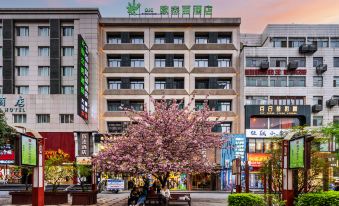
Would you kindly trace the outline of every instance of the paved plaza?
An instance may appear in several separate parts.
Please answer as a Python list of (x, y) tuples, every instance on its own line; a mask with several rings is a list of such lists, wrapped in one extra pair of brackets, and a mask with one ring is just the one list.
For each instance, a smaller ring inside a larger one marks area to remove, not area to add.
[[(229, 194), (222, 193), (198, 192), (193, 192), (195, 193), (191, 193), (192, 201), (192, 206), (226, 206), (227, 204), (227, 195)], [(129, 192), (121, 192), (123, 193), (115, 194), (98, 194), (98, 206), (127, 206), (127, 198), (129, 194)], [(11, 205), (11, 198), (8, 194), (8, 192), (1, 191), (0, 194), (0, 205)], [(71, 205), (71, 198), (69, 198), (69, 204), (63, 204), (66, 205)]]

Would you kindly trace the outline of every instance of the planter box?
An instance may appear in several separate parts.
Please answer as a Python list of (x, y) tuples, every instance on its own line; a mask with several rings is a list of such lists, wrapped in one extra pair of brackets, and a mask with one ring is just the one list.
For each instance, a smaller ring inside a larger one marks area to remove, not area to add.
[(45, 200), (45, 205), (55, 205), (68, 203), (68, 192), (45, 192), (44, 196)]
[(71, 193), (72, 197), (72, 205), (89, 205), (96, 204), (97, 202), (97, 191), (88, 191), (86, 192), (73, 192)]
[(30, 191), (20, 191), (16, 192), (12, 192), (8, 193), (12, 196), (12, 204), (17, 205), (23, 205), (32, 204), (32, 192)]

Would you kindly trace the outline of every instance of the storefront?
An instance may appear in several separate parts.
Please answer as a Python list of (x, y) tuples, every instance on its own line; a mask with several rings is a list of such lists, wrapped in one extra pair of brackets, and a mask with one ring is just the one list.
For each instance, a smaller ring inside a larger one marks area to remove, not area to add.
[(276, 144), (274, 139), (279, 138), (283, 138), (290, 129), (296, 126), (310, 125), (311, 113), (311, 109), (309, 105), (245, 105), (245, 112), (246, 144), (247, 159), (250, 167), (250, 189), (263, 189), (263, 180), (260, 171), (262, 165), (269, 157), (268, 153), (272, 150), (277, 149), (278, 145)]

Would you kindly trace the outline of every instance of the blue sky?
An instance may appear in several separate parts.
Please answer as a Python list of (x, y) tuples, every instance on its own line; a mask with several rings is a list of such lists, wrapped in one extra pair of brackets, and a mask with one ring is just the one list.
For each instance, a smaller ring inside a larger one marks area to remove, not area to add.
[[(211, 5), (213, 6), (213, 17), (242, 17), (242, 32), (260, 33), (267, 24), (278, 23), (334, 23), (339, 24), (339, 0), (155, 0), (135, 0), (142, 4), (142, 8), (148, 7), (152, 7), (158, 10), (161, 5)], [(19, 7), (66, 7), (98, 7), (103, 17), (127, 17), (126, 5), (133, 0), (0, 0), (2, 7), (18, 8)]]

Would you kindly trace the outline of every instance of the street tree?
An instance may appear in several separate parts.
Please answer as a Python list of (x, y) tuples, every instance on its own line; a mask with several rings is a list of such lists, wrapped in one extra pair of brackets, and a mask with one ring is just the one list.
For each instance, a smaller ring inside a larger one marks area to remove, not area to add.
[(103, 143), (104, 147), (94, 159), (94, 163), (100, 171), (115, 173), (136, 175), (147, 174), (151, 174), (160, 181), (162, 185), (166, 185), (170, 172), (191, 174), (194, 173), (211, 173), (214, 171), (215, 163), (209, 162), (206, 153), (210, 149), (220, 148), (224, 142), (219, 134), (212, 132), (212, 128), (219, 123), (216, 121), (211, 121), (211, 116), (212, 112), (207, 105), (206, 100), (203, 107), (199, 110), (195, 111), (190, 108), (193, 98), (185, 108), (181, 109), (180, 104), (174, 100), (168, 102), (164, 98), (160, 101), (156, 101), (152, 99), (154, 106), (154, 112), (145, 111), (137, 112), (132, 109), (127, 109), (126, 112), (128, 112), (132, 122), (124, 133), (118, 136), (108, 136)]
[(9, 138), (16, 132), (15, 129), (8, 125), (6, 119), (5, 114), (0, 108), (0, 144), (5, 142), (7, 138), (8, 139)]

